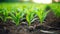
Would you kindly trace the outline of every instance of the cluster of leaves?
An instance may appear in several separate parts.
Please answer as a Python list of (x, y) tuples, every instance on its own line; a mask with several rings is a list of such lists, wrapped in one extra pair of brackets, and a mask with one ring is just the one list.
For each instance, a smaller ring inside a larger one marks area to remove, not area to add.
[(40, 5), (40, 9), (37, 9), (35, 12), (39, 18), (41, 24), (42, 24), (44, 20), (49, 12), (50, 11), (45, 11), (46, 9), (46, 5), (44, 6)]
[(29, 25), (31, 25), (32, 21), (34, 18), (35, 13), (34, 13), (32, 9), (31, 9), (25, 13), (28, 14), (26, 16), (26, 20), (27, 20)]
[(23, 9), (21, 9), (17, 8), (17, 9), (14, 8), (10, 11), (9, 11), (6, 9), (1, 9), (0, 12), (0, 20), (1, 18), (4, 23), (5, 21), (6, 23), (7, 19), (11, 19), (13, 23), (15, 23), (17, 25), (21, 24), (19, 23), (21, 18), (23, 17), (24, 13)]
[(3, 9), (1, 9), (0, 12), (0, 18), (4, 21), (2, 22), (6, 22), (9, 17), (9, 15), (10, 11), (9, 11), (5, 8)]
[(18, 8), (19, 9), (14, 9), (13, 12), (12, 10), (10, 14), (13, 21), (16, 25), (20, 24), (20, 22), (19, 24), (20, 20), (24, 15), (24, 11), (23, 10)]

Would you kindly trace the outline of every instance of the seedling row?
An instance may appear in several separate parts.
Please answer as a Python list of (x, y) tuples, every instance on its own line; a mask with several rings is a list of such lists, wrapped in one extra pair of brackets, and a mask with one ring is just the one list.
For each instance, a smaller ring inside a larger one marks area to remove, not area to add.
[[(39, 18), (40, 24), (42, 24), (46, 17), (48, 13), (52, 10), (52, 11), (55, 15), (56, 17), (60, 18), (60, 5), (59, 4), (55, 5), (57, 4), (52, 4), (50, 5), (45, 5), (33, 6), (24, 5), (19, 7), (20, 8), (12, 7), (11, 9), (4, 7), (6, 8), (0, 8), (0, 18), (5, 24), (8, 19), (9, 19), (14, 23), (17, 25), (18, 25), (22, 22), (19, 21), (24, 18), (25, 18), (28, 23), (29, 27), (34, 20), (36, 16)], [(47, 6), (51, 9), (47, 10), (46, 11)]]

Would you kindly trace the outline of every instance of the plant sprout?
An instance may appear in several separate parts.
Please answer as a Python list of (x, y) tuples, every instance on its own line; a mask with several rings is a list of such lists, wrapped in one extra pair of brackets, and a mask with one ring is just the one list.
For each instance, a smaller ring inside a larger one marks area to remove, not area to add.
[(2, 13), (0, 17), (5, 23), (6, 21), (9, 17), (9, 11), (6, 9), (4, 9), (0, 12)]
[[(17, 25), (21, 24), (19, 23), (20, 21), (19, 20), (24, 16), (24, 12), (18, 9), (15, 13), (16, 14), (12, 13), (9, 14), (11, 14), (11, 18), (12, 18), (16, 25)], [(18, 11), (20, 12), (17, 12)]]
[(35, 12), (34, 14), (34, 12), (30, 10), (31, 11), (27, 11), (26, 19), (28, 22), (29, 27), (31, 24), (32, 19), (33, 20)]
[(39, 9), (36, 10), (38, 11), (35, 11), (37, 15), (39, 18), (41, 25), (49, 12), (48, 10), (46, 13), (45, 8), (46, 7), (42, 7)]

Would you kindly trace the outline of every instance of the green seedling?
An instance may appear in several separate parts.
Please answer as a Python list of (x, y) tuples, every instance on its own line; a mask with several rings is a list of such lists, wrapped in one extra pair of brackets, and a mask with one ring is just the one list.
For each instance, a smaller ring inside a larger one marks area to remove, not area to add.
[(36, 14), (32, 11), (27, 11), (26, 19), (28, 22), (29, 27), (31, 24), (31, 22), (34, 18), (34, 14)]
[(0, 17), (5, 23), (9, 17), (9, 11), (6, 9), (2, 9), (2, 11), (0, 13), (1, 14)]
[(42, 24), (44, 20), (49, 12), (49, 11), (46, 12), (44, 7), (43, 7), (39, 9), (36, 10), (38, 11), (35, 11), (36, 13), (39, 18), (40, 22), (40, 24)]
[[(13, 20), (16, 25), (17, 25), (21, 24), (19, 23), (21, 18), (24, 16), (24, 12), (20, 10), (17, 9), (15, 13), (10, 13), (11, 15), (12, 20)], [(17, 12), (18, 11), (20, 12)]]

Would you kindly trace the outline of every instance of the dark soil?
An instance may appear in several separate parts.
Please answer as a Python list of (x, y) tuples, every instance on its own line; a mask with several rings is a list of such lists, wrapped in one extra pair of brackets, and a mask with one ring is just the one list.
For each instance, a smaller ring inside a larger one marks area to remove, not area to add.
[(9, 20), (7, 21), (9, 22), (3, 23), (2, 19), (1, 21), (0, 19), (0, 34), (60, 34), (60, 18), (56, 18), (52, 12), (50, 12), (47, 16), (42, 25), (39, 23), (39, 19), (37, 19), (33, 22), (32, 22), (31, 26), (28, 26), (28, 25), (25, 19), (22, 21), (21, 20), (21, 24), (17, 26)]

